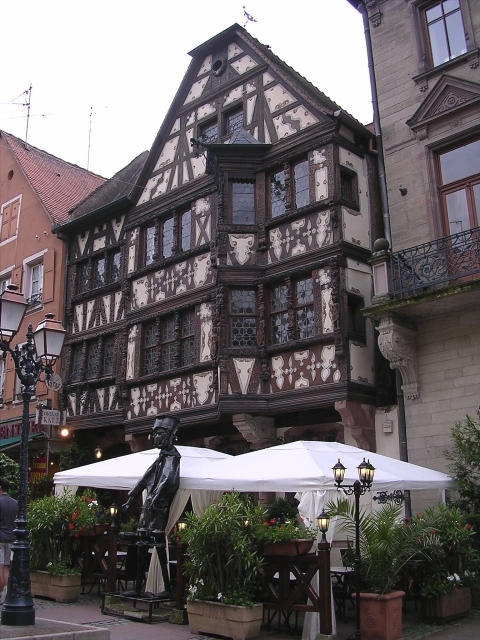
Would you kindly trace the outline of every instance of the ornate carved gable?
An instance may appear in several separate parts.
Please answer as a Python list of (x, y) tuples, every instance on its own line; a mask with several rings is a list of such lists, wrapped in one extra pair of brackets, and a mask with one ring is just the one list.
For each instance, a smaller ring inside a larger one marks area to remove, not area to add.
[(464, 80), (447, 75), (443, 75), (415, 113), (412, 118), (407, 121), (407, 125), (411, 127), (420, 139), (427, 138), (429, 129), (433, 123), (447, 116), (450, 117), (455, 113), (472, 105), (480, 102), (480, 84)]
[(139, 198), (138, 206), (206, 175), (205, 155), (191, 145), (192, 138), (211, 143), (231, 144), (239, 125), (244, 131), (243, 135), (261, 143), (274, 144), (320, 122), (326, 122), (337, 107), (329, 99), (281, 62), (237, 24), (191, 52), (193, 60), (154, 144), (142, 180), (146, 186)]

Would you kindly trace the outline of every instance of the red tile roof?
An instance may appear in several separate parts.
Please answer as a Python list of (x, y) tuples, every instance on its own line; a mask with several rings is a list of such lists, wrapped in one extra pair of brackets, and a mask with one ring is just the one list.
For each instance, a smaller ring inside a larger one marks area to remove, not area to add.
[(104, 178), (38, 149), (11, 135), (0, 131), (0, 135), (4, 138), (33, 188), (54, 222), (58, 224), (66, 222), (68, 218), (68, 211), (74, 207), (83, 200), (94, 190), (105, 182)]

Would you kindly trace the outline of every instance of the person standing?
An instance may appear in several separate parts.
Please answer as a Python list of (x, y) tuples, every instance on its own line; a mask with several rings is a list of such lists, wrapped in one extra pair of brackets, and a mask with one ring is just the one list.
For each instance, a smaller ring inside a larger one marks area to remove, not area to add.
[(7, 587), (11, 557), (11, 543), (15, 541), (15, 536), (14, 531), (18, 505), (17, 501), (8, 495), (9, 481), (4, 478), (0, 478), (0, 604), (4, 601)]

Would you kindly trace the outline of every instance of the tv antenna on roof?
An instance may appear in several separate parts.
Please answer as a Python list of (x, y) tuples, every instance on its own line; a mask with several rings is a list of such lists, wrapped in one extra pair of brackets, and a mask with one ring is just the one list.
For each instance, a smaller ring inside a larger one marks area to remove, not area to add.
[(24, 93), (28, 93), (28, 100), (25, 106), (27, 106), (27, 117), (26, 128), (25, 141), (25, 145), (27, 145), (28, 135), (29, 121), (30, 115), (31, 97), (32, 87), (32, 83), (30, 83), (29, 89)]
[(250, 14), (246, 11), (246, 7), (247, 6), (243, 5), (244, 24), (243, 26), (244, 28), (247, 26), (248, 22), (252, 22), (257, 23), (257, 20)]
[(90, 149), (91, 138), (92, 122), (93, 111), (93, 107), (91, 107), (90, 114), (89, 130), (88, 143), (87, 163), (87, 172), (89, 169)]

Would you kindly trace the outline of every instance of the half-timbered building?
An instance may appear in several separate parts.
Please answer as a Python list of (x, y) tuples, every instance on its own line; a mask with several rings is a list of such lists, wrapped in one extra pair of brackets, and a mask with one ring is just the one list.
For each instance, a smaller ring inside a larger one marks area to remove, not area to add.
[[(363, 318), (360, 310), (371, 302), (371, 270), (368, 263), (373, 238), (383, 234), (377, 203), (376, 160), (373, 134), (236, 24), (190, 52), (193, 58), (150, 152), (138, 183), (143, 185), (123, 223), (125, 234), (124, 282), (109, 299), (108, 316), (113, 320), (118, 295), (125, 335), (125, 363), (122, 398), (125, 437), (134, 450), (146, 446), (146, 438), (156, 413), (174, 413), (182, 420), (178, 436), (182, 443), (203, 444), (233, 453), (277, 443), (278, 438), (335, 439), (375, 450), (375, 343), (372, 321)], [(82, 305), (72, 319), (73, 331), (97, 332), (96, 325), (105, 324), (105, 304), (98, 298)], [(95, 401), (103, 412), (112, 398), (117, 410), (118, 385)], [(100, 226), (85, 239), (79, 235), (77, 253), (83, 241), (93, 250), (102, 233)], [(88, 350), (84, 347), (80, 368), (88, 366)], [(78, 252), (77, 287), (83, 280)], [(71, 371), (77, 367), (72, 351)], [(100, 251), (108, 263), (106, 247)]]

